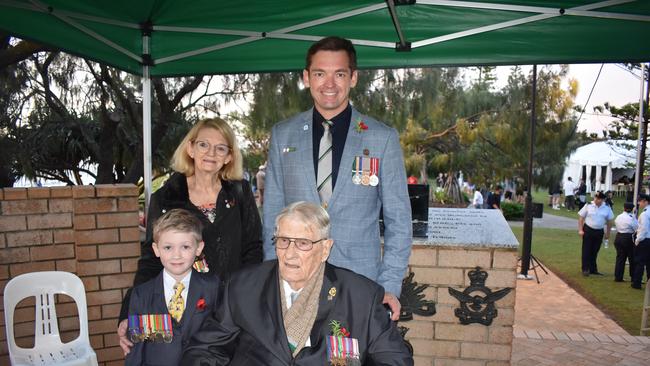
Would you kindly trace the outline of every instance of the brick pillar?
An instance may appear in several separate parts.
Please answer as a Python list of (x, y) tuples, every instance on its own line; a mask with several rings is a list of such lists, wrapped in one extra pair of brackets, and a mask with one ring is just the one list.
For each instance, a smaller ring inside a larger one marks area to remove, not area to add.
[[(123, 357), (117, 341), (116, 326), (122, 297), (131, 284), (140, 252), (138, 221), (138, 190), (135, 185), (119, 185), (105, 185), (43, 188), (6, 188), (0, 191), (0, 284), (2, 291), (9, 279), (26, 272), (57, 270), (76, 273), (84, 282), (88, 306), (89, 331), (91, 343), (102, 365), (123, 365)], [(64, 340), (73, 339), (78, 333), (78, 322), (75, 309), (68, 299), (60, 298), (57, 305), (60, 331)], [(15, 323), (16, 335), (24, 346), (29, 346), (34, 333), (34, 320), (33, 303), (26, 302), (25, 306), (16, 315)], [(0, 331), (0, 364), (9, 364), (3, 309)]]
[[(460, 247), (438, 246), (427, 244), (414, 244), (409, 266), (411, 271), (415, 272), (414, 280), (421, 284), (431, 285), (425, 291), (425, 298), (436, 302), (436, 314), (431, 317), (414, 316), (414, 320), (400, 323), (410, 329), (406, 337), (414, 347), (415, 366), (463, 365), (470, 366), (505, 366), (510, 364), (513, 334), (517, 256), (516, 248), (504, 249), (472, 246)], [(490, 326), (478, 324), (461, 325), (453, 310), (459, 307), (459, 301), (449, 294), (449, 287), (462, 291), (471, 284), (467, 274), (477, 266), (489, 274), (485, 286), (494, 291), (504, 288), (512, 288), (511, 292), (503, 298), (495, 302), (498, 314)]]

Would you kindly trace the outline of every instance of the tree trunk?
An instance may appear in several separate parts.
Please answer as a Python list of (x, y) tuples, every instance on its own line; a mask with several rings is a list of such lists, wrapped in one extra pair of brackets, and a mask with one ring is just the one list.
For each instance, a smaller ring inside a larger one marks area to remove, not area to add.
[(463, 195), (462, 194), (457, 180), (454, 171), (449, 171), (447, 181), (443, 185), (445, 191), (452, 203), (457, 204), (464, 203)]
[(427, 161), (426, 156), (420, 167), (420, 180), (421, 184), (428, 184), (427, 164)]

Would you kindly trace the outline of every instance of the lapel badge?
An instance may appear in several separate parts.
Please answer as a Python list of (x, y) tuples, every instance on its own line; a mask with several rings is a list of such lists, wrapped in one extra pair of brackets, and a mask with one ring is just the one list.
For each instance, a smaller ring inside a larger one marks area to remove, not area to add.
[(363, 150), (363, 155), (368, 156), (369, 156), (369, 151), (367, 148)]
[(282, 152), (285, 153), (292, 152), (296, 151), (296, 148), (294, 147), (286, 147), (282, 149)]
[(329, 290), (328, 295), (328, 301), (331, 301), (336, 295), (337, 291), (335, 287), (331, 287)]
[(308, 128), (308, 124), (306, 124), (303, 126), (303, 130), (306, 131), (307, 131), (309, 127)]

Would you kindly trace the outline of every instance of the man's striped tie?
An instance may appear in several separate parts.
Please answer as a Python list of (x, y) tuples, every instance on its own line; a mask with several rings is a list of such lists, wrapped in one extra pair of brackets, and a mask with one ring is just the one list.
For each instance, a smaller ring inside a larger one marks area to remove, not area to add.
[(332, 194), (332, 137), (330, 129), (332, 122), (330, 121), (323, 121), (324, 132), (320, 141), (319, 150), (319, 155), (317, 175), (317, 188), (322, 206), (326, 208)]

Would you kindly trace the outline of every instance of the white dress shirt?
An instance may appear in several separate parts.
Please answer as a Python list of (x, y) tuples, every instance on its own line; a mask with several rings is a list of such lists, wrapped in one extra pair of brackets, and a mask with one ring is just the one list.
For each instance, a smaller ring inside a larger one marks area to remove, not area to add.
[(598, 206), (592, 202), (592, 203), (585, 205), (578, 213), (581, 217), (585, 219), (585, 224), (591, 228), (596, 230), (604, 228), (607, 222), (614, 219), (614, 215), (610, 207), (603, 202)]
[(637, 230), (637, 234), (635, 242), (637, 246), (642, 240), (650, 238), (650, 213), (647, 206), (646, 207), (639, 217), (639, 225)]
[[(163, 280), (165, 300), (165, 304), (168, 305), (171, 299), (175, 292), (174, 287), (177, 281), (165, 270), (163, 272)], [(183, 291), (181, 293), (184, 305), (184, 308), (186, 308), (186, 304), (192, 271), (191, 271), (179, 282), (183, 283), (184, 287)]]
[(636, 218), (632, 213), (627, 212), (623, 212), (617, 216), (615, 220), (615, 225), (617, 233), (625, 234), (629, 234), (633, 233), (638, 229), (639, 224)]

